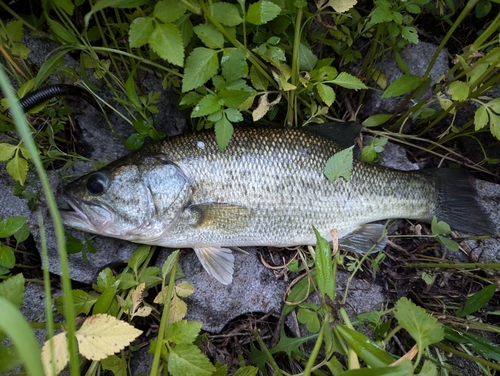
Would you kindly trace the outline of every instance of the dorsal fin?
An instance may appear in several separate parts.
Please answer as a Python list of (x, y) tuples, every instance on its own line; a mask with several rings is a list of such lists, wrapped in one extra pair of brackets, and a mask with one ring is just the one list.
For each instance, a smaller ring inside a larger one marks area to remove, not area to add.
[(337, 144), (342, 147), (349, 147), (355, 144), (355, 139), (359, 136), (362, 126), (358, 123), (354, 121), (347, 122), (335, 121), (325, 123), (308, 125), (302, 128), (304, 130), (324, 137), (329, 139), (333, 141)]

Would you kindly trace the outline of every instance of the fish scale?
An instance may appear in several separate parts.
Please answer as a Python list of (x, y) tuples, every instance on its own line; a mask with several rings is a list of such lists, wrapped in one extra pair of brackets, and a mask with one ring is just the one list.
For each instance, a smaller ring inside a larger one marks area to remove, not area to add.
[(340, 245), (349, 250), (368, 251), (383, 234), (383, 225), (370, 223), (382, 219), (405, 218), (430, 222), (434, 216), (445, 221), (453, 228), (481, 234), (495, 234), (495, 226), (475, 200), (476, 193), (467, 174), (449, 169), (432, 169), (428, 171), (400, 171), (354, 160), (350, 181), (340, 178), (330, 183), (323, 173), (327, 160), (344, 147), (353, 145), (356, 134), (345, 123), (330, 123), (325, 125), (291, 129), (237, 128), (224, 151), (220, 151), (213, 132), (203, 132), (177, 136), (145, 147), (65, 186), (66, 198), (72, 209), (61, 211), (65, 224), (81, 230), (136, 242), (175, 248), (193, 248), (205, 269), (221, 282), (227, 284), (232, 280), (233, 261), (230, 247), (257, 246), (287, 247), (298, 245), (314, 244), (316, 240), (312, 228), (316, 227), (323, 237), (329, 238), (331, 229), (336, 228), (341, 239)]

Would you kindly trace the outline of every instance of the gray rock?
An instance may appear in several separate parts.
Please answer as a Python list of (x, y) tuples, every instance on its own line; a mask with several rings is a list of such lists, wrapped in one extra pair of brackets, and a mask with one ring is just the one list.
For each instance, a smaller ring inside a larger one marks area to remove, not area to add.
[[(411, 74), (418, 76), (423, 76), (429, 65), (434, 54), (437, 50), (437, 46), (432, 44), (420, 41), (417, 45), (413, 45), (401, 52), (401, 57), (406, 63)], [(381, 99), (382, 91), (369, 90), (366, 95), (361, 112), (363, 118), (382, 113), (392, 113), (399, 107), (402, 102), (402, 97)], [(429, 99), (432, 95), (432, 87), (442, 75), (446, 74), (449, 70), (449, 65), (447, 53), (444, 48), (439, 54), (437, 59), (430, 72), (431, 82), (431, 87), (426, 94)], [(397, 64), (396, 59), (391, 55), (384, 61), (381, 64), (380, 70), (386, 75), (388, 84), (390, 84), (403, 75)], [(409, 106), (413, 105), (409, 102)]]

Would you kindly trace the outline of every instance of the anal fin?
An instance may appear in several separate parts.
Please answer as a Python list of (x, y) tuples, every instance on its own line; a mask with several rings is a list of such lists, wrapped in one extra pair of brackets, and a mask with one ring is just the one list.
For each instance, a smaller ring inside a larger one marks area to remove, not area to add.
[(234, 266), (234, 257), (231, 250), (227, 248), (207, 247), (201, 247), (197, 248), (193, 248), (199, 260), (206, 271), (224, 285), (229, 285), (232, 281)]
[(361, 253), (367, 253), (371, 248), (371, 252), (379, 252), (384, 248), (387, 242), (385, 231), (385, 226), (381, 224), (369, 223), (362, 226), (353, 232), (339, 240), (339, 247), (352, 252)]

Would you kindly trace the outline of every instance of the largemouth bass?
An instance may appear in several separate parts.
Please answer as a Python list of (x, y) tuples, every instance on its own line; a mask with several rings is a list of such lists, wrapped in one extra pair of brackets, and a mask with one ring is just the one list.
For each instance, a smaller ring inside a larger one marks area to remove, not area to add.
[(315, 244), (314, 226), (322, 236), (328, 238), (331, 229), (337, 228), (341, 246), (367, 252), (382, 234), (383, 225), (370, 223), (382, 219), (404, 218), (430, 222), (435, 215), (453, 228), (479, 234), (495, 234), (495, 226), (475, 200), (476, 192), (465, 174), (451, 169), (434, 169), (427, 171), (400, 171), (354, 160), (351, 181), (339, 179), (331, 183), (323, 173), (326, 161), (345, 146), (352, 145), (360, 127), (354, 124), (330, 123), (322, 125), (292, 129), (236, 128), (229, 144), (223, 152), (219, 151), (213, 132), (193, 133), (174, 137), (148, 146), (68, 184), (65, 188), (65, 196), (72, 209), (62, 211), (64, 224), (80, 230), (139, 243), (175, 248), (193, 248), (207, 272), (225, 284), (231, 283), (233, 268), (232, 247), (253, 246), (283, 247)]

